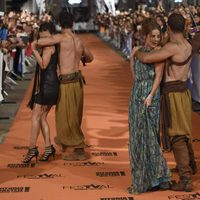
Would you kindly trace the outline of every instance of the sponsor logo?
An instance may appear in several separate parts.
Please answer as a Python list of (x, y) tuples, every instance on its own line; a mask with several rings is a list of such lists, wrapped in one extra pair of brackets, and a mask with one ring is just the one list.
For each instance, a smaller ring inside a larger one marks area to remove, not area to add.
[(84, 185), (70, 186), (63, 186), (63, 189), (78, 190), (102, 190), (112, 188), (108, 185), (101, 185), (95, 184), (91, 184), (89, 185)]
[(125, 172), (123, 171), (115, 171), (113, 172), (96, 172), (96, 176), (102, 177), (106, 177), (121, 176), (126, 176)]
[(94, 156), (118, 156), (117, 152), (92, 152), (91, 155)]
[(75, 166), (82, 167), (86, 166), (87, 168), (87, 166), (91, 167), (92, 166), (97, 166), (102, 165), (105, 163), (103, 162), (92, 162), (88, 161), (88, 162), (72, 163), (64, 163), (65, 166), (73, 166), (77, 167)]
[(30, 148), (27, 146), (14, 146), (13, 148), (16, 150), (28, 150)]
[(17, 178), (21, 178), (34, 179), (48, 179), (59, 178), (63, 176), (60, 174), (48, 174), (44, 173), (46, 174), (32, 175), (25, 175), (17, 176)]
[(109, 197), (105, 198), (100, 198), (100, 200), (134, 200), (134, 198), (132, 197)]
[(200, 139), (194, 138), (196, 139), (191, 140), (194, 142), (200, 142)]
[(200, 193), (193, 193), (195, 194), (190, 194), (176, 195), (172, 195), (168, 196), (168, 199), (171, 200), (195, 200), (200, 199)]
[(7, 168), (34, 168), (35, 167), (35, 163), (25, 163), (23, 164), (9, 164), (8, 163)]
[(30, 187), (0, 187), (0, 193), (14, 193), (29, 192), (30, 191)]

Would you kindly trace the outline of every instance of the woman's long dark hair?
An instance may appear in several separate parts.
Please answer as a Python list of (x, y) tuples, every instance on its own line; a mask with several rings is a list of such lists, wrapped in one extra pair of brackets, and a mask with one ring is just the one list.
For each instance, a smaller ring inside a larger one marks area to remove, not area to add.
[(53, 23), (54, 22), (45, 22), (41, 24), (39, 28), (39, 32), (48, 31), (52, 34), (54, 34), (56, 31), (55, 27)]

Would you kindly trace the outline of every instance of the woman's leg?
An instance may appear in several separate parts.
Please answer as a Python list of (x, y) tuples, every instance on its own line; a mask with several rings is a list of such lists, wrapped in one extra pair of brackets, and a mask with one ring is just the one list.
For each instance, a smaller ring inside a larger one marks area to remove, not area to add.
[(42, 112), (41, 107), (41, 105), (37, 104), (35, 104), (34, 107), (32, 114), (32, 123), (31, 132), (30, 139), (30, 143), (29, 147), (32, 148), (36, 147), (37, 138), (38, 138), (40, 131), (40, 127), (41, 113), (42, 115), (41, 110)]
[(49, 126), (47, 120), (47, 116), (51, 108), (51, 106), (44, 106), (42, 109), (41, 122), (40, 120), (42, 132), (44, 138), (45, 144), (45, 150), (43, 154), (40, 159), (40, 161), (48, 161), (50, 156), (53, 156), (54, 160), (55, 158), (55, 153), (56, 151), (52, 144), (51, 146), (50, 131)]
[(22, 161), (24, 163), (29, 163), (32, 159), (32, 158), (36, 157), (36, 161), (37, 163), (37, 158), (39, 153), (37, 148), (36, 145), (37, 140), (40, 130), (40, 126), (41, 110), (41, 105), (37, 104), (35, 104), (33, 109), (32, 116), (32, 124), (30, 138), (30, 142), (29, 149), (25, 157)]
[(50, 133), (50, 129), (47, 121), (47, 116), (51, 108), (51, 106), (46, 106), (42, 108), (41, 119), (40, 123), (41, 125), (42, 134), (44, 139), (45, 145), (45, 147), (47, 147), (51, 145)]

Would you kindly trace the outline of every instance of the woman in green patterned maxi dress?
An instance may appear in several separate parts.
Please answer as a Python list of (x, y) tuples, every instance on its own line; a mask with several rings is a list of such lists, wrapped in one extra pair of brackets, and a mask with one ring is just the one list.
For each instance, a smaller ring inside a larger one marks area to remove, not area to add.
[[(129, 142), (129, 148), (131, 169), (132, 181), (132, 185), (128, 188), (128, 192), (132, 194), (137, 194), (158, 188), (168, 189), (168, 183), (170, 180), (170, 172), (165, 159), (162, 153), (159, 142), (159, 126), (160, 104), (160, 91), (159, 87), (162, 77), (164, 67), (163, 63), (153, 65), (142, 63), (136, 59), (134, 61), (134, 50), (131, 57), (132, 61), (131, 67), (134, 75), (134, 85), (131, 92), (129, 112), (129, 131), (130, 135)], [(145, 37), (145, 45), (141, 49), (141, 51), (149, 52), (155, 48), (158, 48), (161, 38), (161, 34), (159, 26), (153, 20), (147, 20), (142, 25), (142, 31)]]

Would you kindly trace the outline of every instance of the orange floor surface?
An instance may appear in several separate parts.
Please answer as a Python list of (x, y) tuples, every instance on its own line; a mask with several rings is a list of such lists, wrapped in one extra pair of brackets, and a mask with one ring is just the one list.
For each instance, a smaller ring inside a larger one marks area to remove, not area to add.
[[(21, 161), (26, 153), (29, 141), (31, 122), (31, 112), (26, 106), (30, 96), (31, 84), (28, 90), (17, 114), (13, 124), (3, 144), (0, 145), (0, 200), (171, 200), (200, 199), (200, 171), (193, 177), (194, 187), (194, 191), (190, 193), (167, 191), (148, 192), (144, 194), (136, 195), (131, 195), (127, 193), (126, 189), (131, 183), (129, 163), (128, 144), (128, 111), (130, 91), (132, 86), (129, 63), (104, 43), (96, 36), (92, 34), (79, 35), (94, 54), (94, 61), (86, 67), (81, 68), (87, 83), (85, 87), (84, 110), (83, 122), (82, 126), (86, 139), (86, 143), (90, 146), (85, 150), (91, 154), (90, 160), (82, 162), (70, 162), (62, 160), (61, 153), (57, 147), (56, 160), (44, 163), (34, 161), (29, 164), (22, 164)], [(193, 137), (199, 139), (200, 137), (200, 116), (193, 112)], [(49, 114), (48, 119), (50, 126), (52, 142), (56, 133), (54, 117), (55, 117), (55, 108), (53, 108)], [(194, 142), (195, 155), (199, 166), (200, 160), (200, 142)], [(175, 166), (174, 158), (172, 153), (165, 153), (170, 168)], [(38, 140), (39, 151), (43, 154), (44, 146), (41, 134)], [(173, 174), (173, 178), (177, 179), (177, 174)]]

